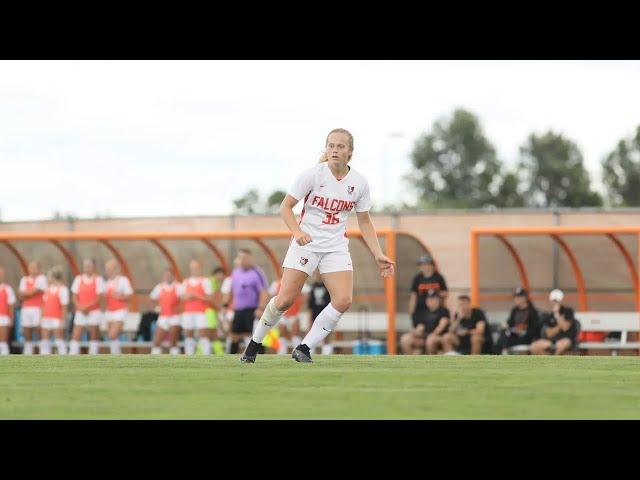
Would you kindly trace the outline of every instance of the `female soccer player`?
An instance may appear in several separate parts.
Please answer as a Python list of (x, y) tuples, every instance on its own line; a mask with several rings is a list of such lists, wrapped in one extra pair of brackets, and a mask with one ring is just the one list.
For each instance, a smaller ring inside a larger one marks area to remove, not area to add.
[(189, 264), (189, 268), (191, 276), (183, 281), (181, 288), (181, 296), (184, 302), (182, 317), (182, 327), (184, 335), (184, 347), (186, 355), (194, 355), (196, 351), (196, 342), (194, 338), (194, 330), (198, 329), (199, 342), (205, 355), (211, 355), (211, 340), (208, 336), (206, 309), (211, 305), (218, 308), (214, 301), (212, 287), (209, 279), (202, 275), (202, 268), (200, 264), (197, 260), (192, 260)]
[(67, 307), (69, 303), (69, 291), (63, 282), (63, 271), (61, 267), (53, 267), (48, 273), (49, 285), (45, 291), (43, 297), (43, 306), (40, 350), (40, 354), (47, 355), (51, 353), (51, 340), (52, 333), (55, 335), (58, 354), (63, 355), (67, 353), (66, 348), (64, 330), (66, 322)]
[(13, 322), (13, 308), (16, 301), (16, 297), (12, 287), (5, 282), (5, 273), (4, 268), (0, 265), (0, 355), (8, 355), (10, 351), (9, 346), (9, 332)]
[(89, 354), (95, 355), (99, 353), (99, 345), (98, 336), (101, 317), (100, 305), (105, 290), (104, 279), (95, 272), (96, 269), (95, 260), (91, 259), (86, 259), (83, 264), (83, 274), (76, 276), (71, 288), (73, 302), (75, 311), (72, 334), (69, 349), (69, 354), (76, 355), (80, 353), (80, 340), (85, 326), (89, 331)]
[(157, 322), (155, 336), (153, 343), (152, 354), (158, 354), (162, 353), (161, 342), (168, 331), (170, 334), (170, 354), (174, 355), (181, 353), (177, 344), (180, 331), (180, 316), (179, 312), (181, 292), (181, 285), (175, 279), (171, 268), (166, 268), (163, 274), (163, 282), (154, 287), (150, 294), (150, 298), (158, 303), (160, 308), (159, 316)]
[(21, 278), (18, 291), (18, 295), (22, 301), (22, 307), (20, 317), (20, 323), (24, 338), (24, 345), (23, 354), (28, 355), (33, 354), (33, 334), (40, 329), (41, 311), (43, 303), (43, 294), (47, 286), (47, 281), (45, 275), (41, 274), (39, 262), (33, 261), (28, 264), (28, 275)]
[[(349, 212), (355, 207), (360, 231), (378, 266), (383, 278), (394, 274), (394, 263), (382, 251), (369, 213), (370, 207), (369, 187), (365, 178), (348, 165), (353, 155), (353, 136), (346, 129), (335, 129), (330, 132), (326, 139), (325, 150), (318, 165), (306, 170), (299, 175), (280, 207), (280, 214), (293, 237), (283, 264), (282, 286), (277, 296), (269, 301), (252, 335), (252, 339), (240, 359), (242, 363), (254, 363), (262, 341), (269, 330), (276, 325), (285, 311), (293, 305), (309, 275), (318, 268), (332, 300), (318, 316), (300, 345), (294, 349), (292, 356), (296, 361), (308, 363), (312, 361), (310, 352), (327, 336), (333, 331), (342, 315), (351, 306), (353, 287), (353, 268), (346, 235), (346, 223)], [(293, 208), (302, 198), (304, 203), (300, 223), (296, 221)]]
[(106, 286), (106, 309), (105, 313), (108, 329), (108, 334), (110, 341), (110, 354), (120, 354), (121, 352), (119, 336), (123, 328), (124, 322), (129, 311), (129, 304), (133, 291), (129, 280), (127, 277), (120, 274), (120, 266), (117, 260), (111, 259), (105, 263), (105, 272), (107, 277)]

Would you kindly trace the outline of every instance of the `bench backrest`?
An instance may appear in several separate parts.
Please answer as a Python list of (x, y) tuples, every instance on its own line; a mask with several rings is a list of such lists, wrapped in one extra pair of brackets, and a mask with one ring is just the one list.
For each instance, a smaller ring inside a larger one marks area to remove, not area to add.
[(636, 332), (640, 331), (640, 314), (633, 312), (576, 312), (576, 317), (580, 322), (583, 331), (621, 331)]

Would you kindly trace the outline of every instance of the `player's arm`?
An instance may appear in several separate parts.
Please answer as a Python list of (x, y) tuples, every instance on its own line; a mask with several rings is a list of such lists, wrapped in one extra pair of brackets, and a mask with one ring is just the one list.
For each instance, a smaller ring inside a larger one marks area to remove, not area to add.
[(485, 320), (481, 320), (476, 323), (476, 324), (475, 328), (468, 331), (471, 334), (484, 334), (486, 326), (486, 322)]
[(283, 200), (280, 207), (280, 215), (291, 232), (297, 244), (302, 246), (312, 242), (311, 236), (301, 230), (297, 220), (293, 211), (293, 208), (299, 201), (288, 193)]
[(445, 316), (444, 316), (442, 317), (441, 317), (437, 326), (434, 331), (434, 334), (439, 335), (443, 333), (446, 329), (449, 323), (449, 318)]
[(368, 210), (363, 212), (356, 212), (359, 228), (363, 238), (369, 249), (373, 255), (380, 269), (382, 277), (393, 275), (395, 262), (390, 259), (383, 253), (372, 221)]
[(18, 290), (18, 297), (22, 300), (26, 300), (36, 295), (37, 291), (38, 290), (34, 287), (29, 289), (26, 288), (26, 283), (24, 279), (25, 278), (24, 276), (21, 280)]

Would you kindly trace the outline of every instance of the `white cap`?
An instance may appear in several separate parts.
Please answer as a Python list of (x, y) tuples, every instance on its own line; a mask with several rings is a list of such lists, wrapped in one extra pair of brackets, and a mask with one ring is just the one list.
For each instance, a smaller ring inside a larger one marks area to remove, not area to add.
[(562, 302), (562, 301), (564, 297), (564, 293), (559, 289), (555, 289), (550, 292), (549, 296), (549, 300), (552, 301)]

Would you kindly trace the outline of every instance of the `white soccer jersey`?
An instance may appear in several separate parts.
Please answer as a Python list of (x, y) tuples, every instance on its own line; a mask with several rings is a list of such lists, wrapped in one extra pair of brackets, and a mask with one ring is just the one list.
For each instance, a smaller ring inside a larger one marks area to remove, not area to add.
[[(78, 274), (74, 279), (71, 289), (71, 293), (77, 294), (79, 290), (81, 280), (85, 284), (90, 282), (91, 278), (84, 274)], [(96, 278), (96, 292), (98, 295), (105, 292), (105, 283), (104, 278), (98, 275)]]
[(183, 296), (182, 289), (182, 284), (175, 281), (171, 283), (162, 282), (156, 285), (153, 289), (150, 294), (150, 298), (153, 300), (159, 300), (162, 290), (169, 290), (175, 287), (176, 291), (176, 295), (179, 297)]
[(288, 194), (299, 200), (303, 200), (303, 210), (301, 215), (300, 228), (311, 236), (311, 242), (303, 247), (318, 252), (348, 251), (348, 239), (346, 235), (346, 225), (349, 212), (355, 207), (356, 212), (365, 212), (370, 210), (371, 206), (368, 181), (362, 175), (351, 168), (345, 177), (339, 180), (331, 173), (327, 162), (323, 162), (299, 174)]
[(105, 291), (111, 289), (116, 293), (120, 295), (130, 295), (134, 293), (129, 280), (126, 276), (118, 275), (114, 279), (110, 279), (106, 280), (105, 285)]
[(10, 285), (2, 283), (0, 283), (0, 291), (5, 290), (6, 290), (7, 298), (7, 305), (14, 305), (16, 302), (16, 298), (15, 293), (13, 289)]
[[(43, 292), (47, 289), (48, 283), (46, 276), (43, 274), (39, 274), (35, 279), (35, 287)], [(19, 291), (23, 292), (26, 291), (26, 286), (27, 276), (21, 278), (19, 285)]]
[(227, 276), (223, 281), (221, 285), (220, 292), (223, 294), (230, 294), (232, 290), (231, 287), (231, 276)]
[(54, 294), (58, 293), (59, 295), (60, 304), (64, 306), (69, 304), (69, 297), (70, 299), (69, 289), (64, 285), (50, 285), (45, 291), (43, 298), (46, 301), (49, 294)]

